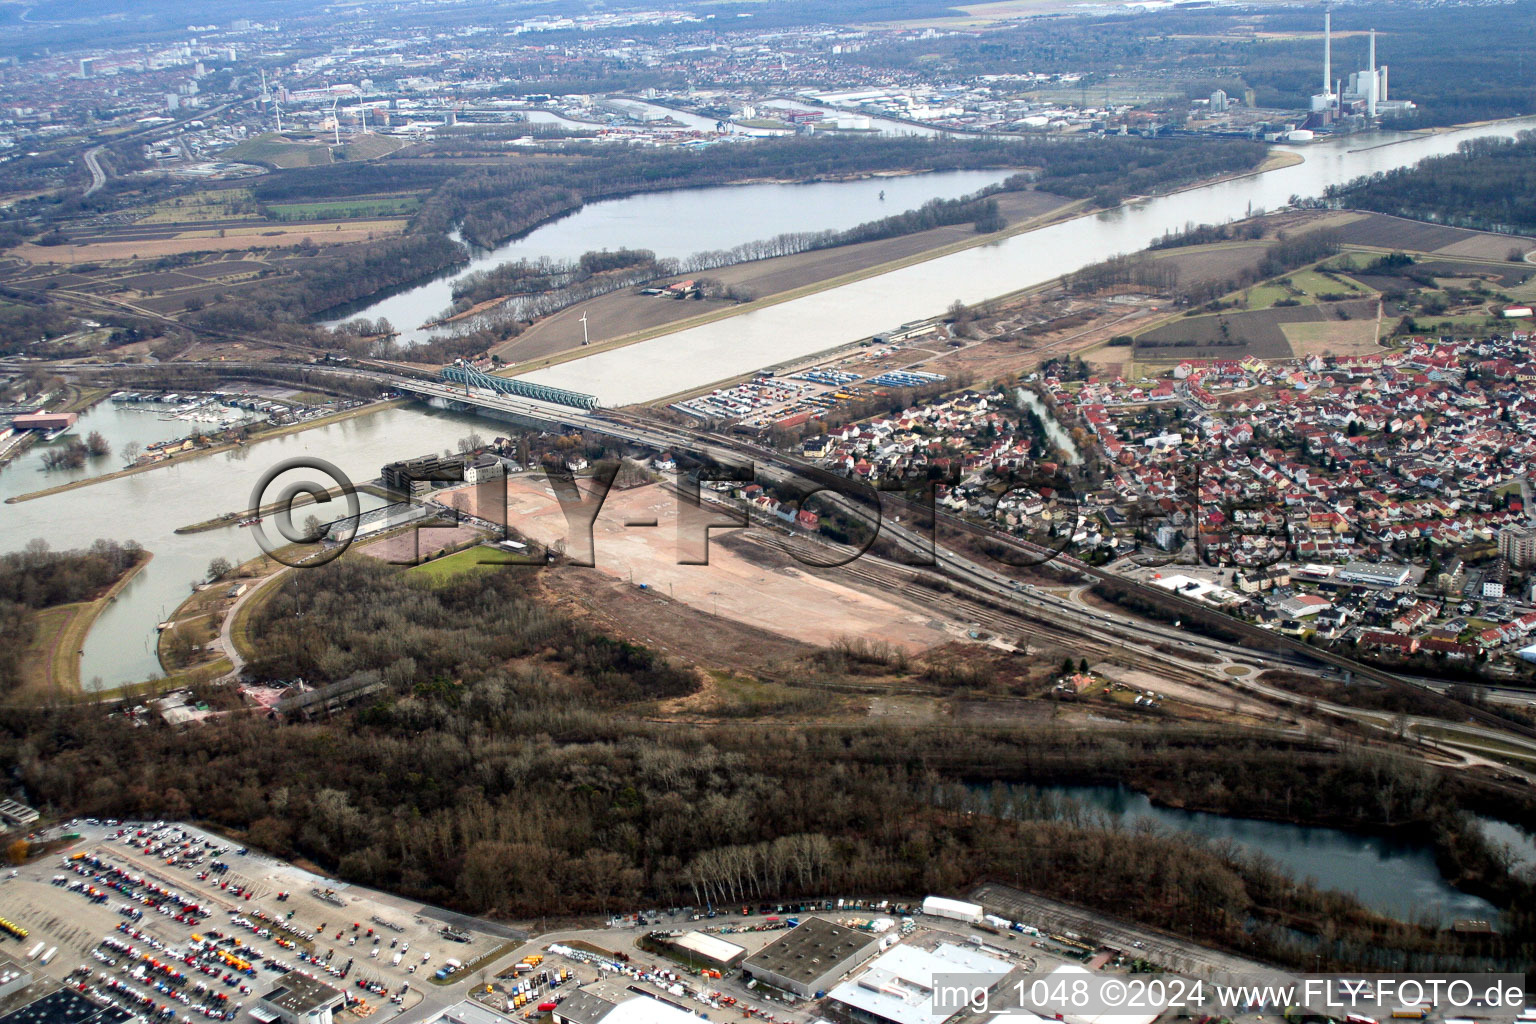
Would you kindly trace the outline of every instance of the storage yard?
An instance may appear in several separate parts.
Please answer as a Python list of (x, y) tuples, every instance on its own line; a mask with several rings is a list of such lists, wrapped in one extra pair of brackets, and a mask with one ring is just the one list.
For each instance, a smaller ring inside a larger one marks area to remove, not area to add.
[(381, 894), (353, 889), (194, 828), (164, 823), (102, 823), (80, 827), (80, 839), (13, 872), (0, 891), (6, 919), (23, 935), (0, 951), (35, 973), (65, 980), (78, 991), (148, 1019), (183, 1022), (252, 1020), (276, 1024), (285, 1001), (295, 1007), (338, 998), (337, 1024), (350, 1024), (391, 1005), (402, 1011), (421, 1002), (423, 989), (450, 960), (465, 964), (505, 946), (506, 938), (425, 917), (422, 906)]

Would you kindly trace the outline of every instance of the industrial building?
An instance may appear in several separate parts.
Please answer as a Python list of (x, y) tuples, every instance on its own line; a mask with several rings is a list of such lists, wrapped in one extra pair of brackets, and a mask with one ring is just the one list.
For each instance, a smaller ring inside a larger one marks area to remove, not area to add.
[(1384, 115), (1407, 113), (1416, 107), (1411, 101), (1388, 99), (1388, 66), (1376, 64), (1376, 32), (1373, 27), (1369, 33), (1367, 68), (1350, 73), (1345, 83), (1333, 79), (1331, 11), (1325, 8), (1323, 79), (1321, 92), (1312, 96), (1310, 107), (1315, 123), (1328, 124), (1341, 114), (1358, 114), (1372, 120)]
[(982, 919), (983, 909), (981, 905), (937, 896), (928, 896), (923, 900), (922, 913), (927, 915), (962, 921), (973, 924), (979, 924)]
[[(698, 1024), (699, 1017), (680, 1006), (650, 995), (600, 985), (593, 988), (576, 991), (559, 1002), (552, 1014), (554, 1024)], [(483, 1024), (477, 1021), (466, 1021), (462, 1024)]]
[[(1052, 1012), (1056, 1021), (1062, 1021), (1066, 1024), (1152, 1024), (1167, 1007), (1166, 996), (1162, 1006), (1152, 1005), (1139, 1006), (1135, 1012), (1109, 1012), (1086, 1010), (1066, 1002), (1059, 1006), (1045, 1007)], [(1046, 978), (1045, 990), (1049, 992), (1070, 991), (1070, 981), (1075, 976), (1088, 976), (1092, 974), (1087, 968), (1073, 964), (1056, 967)]]
[(78, 418), (77, 414), (69, 412), (57, 413), (36, 412), (19, 414), (12, 418), (12, 427), (16, 430), (30, 430), (53, 431), (66, 429), (73, 426)]
[[(123, 1024), (136, 1018), (131, 1014), (115, 1006), (101, 1004), (72, 989), (56, 988), (46, 994), (23, 1005), (0, 1017), (0, 1024)], [(22, 992), (20, 998), (27, 999), (27, 993)]]
[(1395, 587), (1404, 585), (1410, 579), (1410, 569), (1405, 565), (1386, 563), (1377, 564), (1366, 562), (1356, 561), (1351, 562), (1338, 572), (1335, 577), (1339, 582), (1386, 587)]
[(865, 972), (856, 979), (838, 985), (828, 994), (828, 1013), (850, 1024), (940, 1024), (963, 1010), (935, 997), (935, 979), (947, 975), (964, 975), (966, 987), (983, 986), (990, 992), (1012, 971), (1011, 964), (973, 949), (945, 942), (932, 952), (900, 944), (873, 961)]
[(466, 999), (445, 1008), (426, 1020), (423, 1024), (511, 1024), (510, 1018), (491, 1009), (487, 1005)]
[(0, 956), (0, 1001), (26, 988), (32, 981), (32, 975), (28, 970), (16, 961), (8, 957)]
[(743, 970), (751, 978), (805, 998), (815, 997), (870, 956), (878, 945), (878, 939), (873, 935), (816, 918), (809, 918), (744, 961)]
[(279, 985), (258, 1000), (250, 1012), (252, 1017), (264, 1024), (333, 1024), (333, 1014), (344, 1007), (344, 995), (340, 990), (317, 980), (294, 973), (286, 974)]
[(18, 827), (28, 827), (37, 822), (40, 817), (39, 812), (27, 805), (11, 799), (0, 799), (0, 820), (6, 824)]
[(739, 966), (746, 957), (745, 948), (718, 937), (695, 931), (691, 931), (678, 935), (652, 935), (652, 940), (667, 949), (670, 954), (696, 968), (709, 968), (721, 971), (730, 970)]
[(560, 1001), (552, 1014), (554, 1024), (598, 1024), (617, 1006), (616, 1002), (606, 999), (596, 991), (583, 989), (573, 992)]

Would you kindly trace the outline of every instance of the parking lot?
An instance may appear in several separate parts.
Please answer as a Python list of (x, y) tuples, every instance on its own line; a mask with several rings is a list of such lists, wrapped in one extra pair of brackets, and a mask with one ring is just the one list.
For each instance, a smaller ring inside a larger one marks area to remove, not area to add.
[(0, 947), (5, 955), (146, 1018), (197, 1024), (199, 1020), (246, 1021), (253, 1003), (293, 970), (325, 982), (345, 992), (349, 1006), (339, 1019), (345, 1024), (379, 1013), (398, 1014), (419, 1004), (445, 964), (467, 964), (507, 946), (507, 939), (423, 917), (409, 902), (349, 888), (190, 827), (172, 823), (73, 823), (55, 832), (80, 835), (62, 850), (17, 869), (0, 883), (6, 917), (30, 934)]

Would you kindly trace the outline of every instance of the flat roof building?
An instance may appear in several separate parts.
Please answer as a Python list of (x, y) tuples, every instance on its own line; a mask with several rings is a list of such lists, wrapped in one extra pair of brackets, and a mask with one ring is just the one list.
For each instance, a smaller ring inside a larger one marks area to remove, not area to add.
[(856, 979), (840, 984), (829, 993), (829, 1012), (853, 1024), (941, 1024), (965, 1008), (950, 1005), (935, 996), (935, 978), (944, 975), (964, 975), (967, 990), (983, 983), (990, 992), (1011, 972), (1011, 964), (974, 950), (945, 942), (932, 952), (909, 946), (898, 945), (872, 962), (869, 968)]
[(259, 999), (250, 1014), (263, 1024), (333, 1024), (333, 1013), (344, 1006), (344, 997), (341, 991), (316, 979), (306, 977), (295, 972), (285, 975), (277, 987)]
[(1404, 565), (1387, 563), (1377, 564), (1354, 560), (1337, 573), (1337, 579), (1343, 582), (1392, 587), (1403, 585), (1410, 579), (1410, 569)]
[(692, 963), (696, 967), (708, 967), (720, 970), (732, 969), (740, 965), (746, 956), (745, 948), (717, 937), (696, 931), (690, 931), (678, 936), (662, 937), (661, 941), (668, 946), (673, 954)]
[[(58, 988), (0, 1017), (0, 1024), (122, 1024), (133, 1019), (133, 1015), (115, 1006), (99, 1003), (72, 989)], [(22, 993), (20, 998), (26, 998), (26, 993)]]
[(879, 943), (875, 936), (816, 918), (809, 918), (744, 961), (742, 970), (753, 978), (805, 998), (811, 998), (828, 987), (871, 955)]
[(587, 990), (579, 990), (570, 994), (560, 1001), (553, 1013), (554, 1024), (599, 1024), (614, 1008), (617, 1004), (593, 991)]
[(512, 1019), (483, 1004), (466, 999), (445, 1008), (428, 1019), (424, 1024), (512, 1024)]

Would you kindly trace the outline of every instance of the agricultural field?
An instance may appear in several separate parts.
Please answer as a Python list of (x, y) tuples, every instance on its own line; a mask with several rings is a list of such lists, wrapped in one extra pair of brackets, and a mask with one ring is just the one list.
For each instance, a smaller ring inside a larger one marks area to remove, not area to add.
[(164, 315), (174, 315), (213, 299), (217, 294), (235, 292), (239, 287), (283, 266), (285, 257), (230, 259), (214, 254), (203, 256), (174, 256), (160, 259), (110, 260), (75, 265), (65, 272), (49, 266), (18, 267), (3, 278), (5, 283), (31, 291), (58, 291), (105, 299)]
[(1323, 357), (1361, 355), (1381, 351), (1378, 339), (1380, 326), (1374, 318), (1281, 324), (1280, 328), (1297, 358), (1315, 354)]
[(1363, 297), (1368, 293), (1365, 288), (1351, 279), (1336, 274), (1332, 276), (1317, 270), (1303, 270), (1254, 287), (1246, 295), (1246, 307), (1250, 310), (1268, 309), (1280, 304), (1310, 305), (1322, 300), (1323, 296)]
[(1374, 333), (1378, 305), (1372, 298), (1346, 301), (1180, 317), (1138, 336), (1135, 345), (1136, 361), (1200, 358), (1240, 359), (1250, 355), (1263, 359), (1292, 358), (1294, 350), (1285, 328), (1289, 325), (1306, 324), (1317, 325), (1307, 340), (1308, 344), (1319, 344), (1334, 337), (1325, 327), (1332, 327), (1334, 321), (1366, 321)]
[(135, 224), (175, 224), (254, 219), (260, 218), (260, 214), (248, 189), (219, 190), (215, 189), (197, 192), (161, 201), (145, 208), (143, 214), (135, 220)]
[(1343, 244), (1381, 249), (1428, 253), (1446, 256), (1505, 261), (1514, 252), (1528, 252), (1536, 248), (1536, 239), (1519, 236), (1503, 235), (1413, 221), (1381, 214), (1369, 213), (1331, 220), (1329, 226), (1338, 227)]
[(301, 221), (409, 216), (419, 208), (421, 201), (415, 194), (402, 196), (360, 197), (346, 200), (269, 204), (265, 208), (272, 219), (279, 221)]

